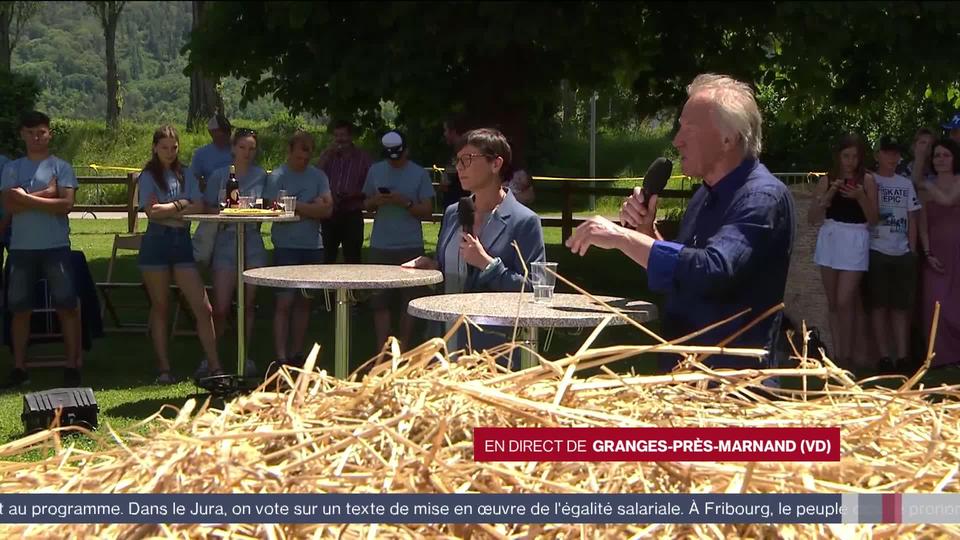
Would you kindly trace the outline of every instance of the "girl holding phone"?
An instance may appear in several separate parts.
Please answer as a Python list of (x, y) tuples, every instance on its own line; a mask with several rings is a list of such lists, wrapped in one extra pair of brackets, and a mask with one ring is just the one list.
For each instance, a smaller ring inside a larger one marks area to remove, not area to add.
[(808, 219), (811, 225), (822, 223), (818, 235), (814, 258), (815, 263), (820, 266), (823, 285), (827, 296), (834, 357), (841, 365), (849, 368), (862, 367), (855, 356), (854, 345), (855, 325), (860, 299), (859, 293), (861, 280), (868, 268), (870, 241), (869, 227), (879, 222), (876, 181), (866, 170), (866, 145), (857, 134), (845, 134), (834, 147), (833, 162), (830, 172), (819, 179), (814, 199), (809, 208)]

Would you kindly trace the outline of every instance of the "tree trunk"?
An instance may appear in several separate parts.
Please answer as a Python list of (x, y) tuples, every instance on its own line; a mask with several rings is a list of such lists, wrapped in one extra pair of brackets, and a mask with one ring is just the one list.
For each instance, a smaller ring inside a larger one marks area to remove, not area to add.
[(11, 71), (12, 41), (12, 26), (14, 22), (14, 12), (12, 3), (4, 3), (0, 8), (0, 70), (7, 72)]
[(116, 30), (119, 17), (119, 11), (107, 13), (107, 19), (104, 26), (105, 45), (106, 67), (107, 108), (106, 121), (108, 129), (113, 130), (118, 127), (120, 112), (118, 97), (118, 71), (116, 59)]
[(577, 112), (577, 90), (570, 87), (569, 81), (564, 78), (561, 82), (562, 125), (564, 129), (570, 128), (570, 122), (573, 122)]
[[(195, 67), (190, 78), (190, 96), (187, 121), (187, 130), (196, 131), (202, 130), (207, 120), (218, 112), (225, 112), (222, 97), (217, 90), (215, 81), (205, 77), (201, 69)], [(193, 13), (192, 29), (197, 29), (200, 23), (206, 2), (199, 0), (194, 0), (192, 3)]]

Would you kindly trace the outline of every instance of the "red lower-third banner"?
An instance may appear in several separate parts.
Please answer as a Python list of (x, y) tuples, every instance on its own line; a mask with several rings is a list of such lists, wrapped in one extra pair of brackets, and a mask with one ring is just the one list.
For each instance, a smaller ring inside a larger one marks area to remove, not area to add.
[(835, 427), (808, 427), (759, 428), (747, 427), (699, 428), (691, 427), (669, 428), (515, 428), (479, 427), (474, 429), (474, 459), (478, 461), (719, 461), (840, 461), (840, 429)]

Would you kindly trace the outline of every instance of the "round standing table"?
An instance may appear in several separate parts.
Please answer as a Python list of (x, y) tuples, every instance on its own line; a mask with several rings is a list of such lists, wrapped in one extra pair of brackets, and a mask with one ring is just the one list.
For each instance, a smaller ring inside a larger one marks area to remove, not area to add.
[(266, 267), (249, 270), (243, 273), (246, 283), (272, 287), (314, 289), (336, 289), (335, 328), (335, 375), (339, 378), (346, 378), (348, 369), (350, 342), (350, 322), (348, 296), (348, 290), (401, 288), (423, 286), (441, 282), (444, 278), (439, 271), (405, 268), (393, 265), (351, 264), (327, 264), (322, 265), (303, 265)]
[(250, 223), (277, 222), (294, 222), (299, 221), (300, 217), (294, 214), (260, 215), (198, 214), (188, 214), (183, 217), (189, 221), (224, 223), (228, 224), (232, 223), (242, 225), (236, 227), (237, 245), (237, 340), (238, 373), (241, 379), (244, 375), (245, 361), (245, 306), (243, 280), (245, 249), (244, 225)]
[[(538, 350), (538, 328), (564, 327), (569, 328), (595, 327), (608, 317), (615, 316), (608, 324), (615, 325), (628, 324), (625, 320), (585, 295), (575, 294), (555, 294), (550, 304), (533, 303), (533, 293), (463, 293), (424, 297), (412, 300), (409, 304), (408, 311), (411, 315), (424, 319), (443, 322), (454, 322), (461, 316), (466, 316), (479, 325), (512, 326), (516, 324), (524, 329), (531, 349)], [(616, 308), (635, 321), (644, 322), (656, 319), (657, 307), (649, 302), (606, 296), (595, 297)], [(524, 349), (521, 353), (521, 367), (526, 368), (535, 365), (534, 355)]]

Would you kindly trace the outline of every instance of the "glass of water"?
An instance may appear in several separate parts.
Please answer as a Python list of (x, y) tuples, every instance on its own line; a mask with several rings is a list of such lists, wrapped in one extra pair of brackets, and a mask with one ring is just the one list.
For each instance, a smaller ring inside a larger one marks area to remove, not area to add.
[(295, 213), (297, 198), (292, 196), (286, 196), (282, 198), (283, 209), (285, 214), (290, 215)]
[(534, 303), (550, 304), (552, 300), (556, 281), (557, 262), (533, 262), (531, 270), (531, 280), (534, 291)]

